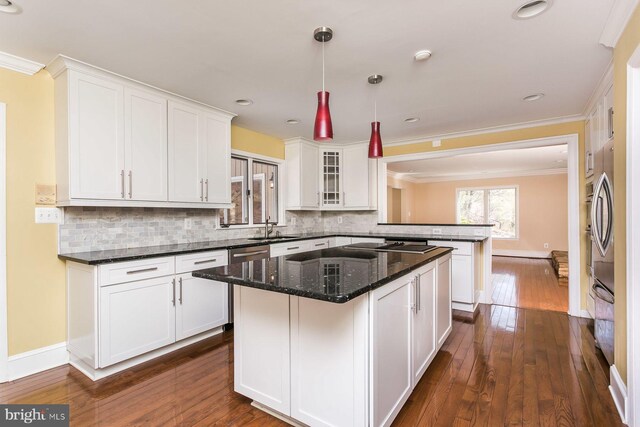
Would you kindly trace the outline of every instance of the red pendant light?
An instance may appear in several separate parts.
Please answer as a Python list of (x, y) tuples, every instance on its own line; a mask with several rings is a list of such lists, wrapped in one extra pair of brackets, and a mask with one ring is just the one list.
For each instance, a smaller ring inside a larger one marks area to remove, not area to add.
[(333, 131), (329, 105), (329, 99), (330, 93), (325, 90), (325, 78), (324, 55), (324, 43), (332, 39), (333, 33), (331, 29), (327, 27), (319, 27), (314, 32), (314, 39), (322, 44), (322, 91), (317, 93), (318, 100), (318, 104), (314, 127), (314, 135), (313, 139), (316, 141), (327, 141), (333, 139)]
[[(377, 105), (374, 100), (374, 120), (371, 124), (371, 135), (369, 144), (368, 157), (374, 159), (383, 157), (382, 139), (380, 133), (380, 123), (377, 119)], [(383, 76), (379, 75), (373, 75), (368, 77), (368, 83), (374, 85), (379, 84), (383, 80)]]

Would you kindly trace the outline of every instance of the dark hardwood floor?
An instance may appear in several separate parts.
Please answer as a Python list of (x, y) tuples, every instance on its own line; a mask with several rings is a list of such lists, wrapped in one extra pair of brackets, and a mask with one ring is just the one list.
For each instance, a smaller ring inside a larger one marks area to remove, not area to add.
[[(601, 355), (594, 348), (591, 321), (569, 317), (564, 313), (499, 306), (481, 305), (475, 317), (455, 315), (453, 331), (395, 421), (398, 426), (490, 426), (515, 425), (610, 426), (621, 425), (608, 389), (608, 374)], [(276, 426), (284, 423), (252, 407), (249, 400), (233, 392), (233, 333), (228, 332), (94, 384), (74, 368), (65, 366), (0, 386), (0, 403), (70, 403), (72, 426), (132, 426), (166, 426), (171, 425), (194, 426), (226, 425), (231, 426)]]
[(519, 258), (513, 257), (492, 256), (493, 288), (492, 298), (495, 304), (514, 307), (568, 312), (568, 285), (566, 280), (562, 281), (558, 279), (551, 264), (551, 260), (545, 259)]

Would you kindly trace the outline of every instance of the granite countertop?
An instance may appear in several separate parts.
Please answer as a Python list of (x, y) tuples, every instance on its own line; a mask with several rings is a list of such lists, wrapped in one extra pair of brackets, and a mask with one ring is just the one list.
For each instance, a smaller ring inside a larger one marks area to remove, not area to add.
[(236, 239), (222, 240), (194, 243), (176, 244), (134, 248), (84, 252), (58, 255), (59, 259), (91, 265), (96, 265), (165, 256), (170, 256), (215, 250), (224, 250), (268, 244), (332, 237), (350, 237), (383, 238), (390, 240), (419, 241), (433, 240), (444, 241), (482, 242), (488, 238), (483, 236), (469, 236), (434, 234), (424, 234), (420, 235), (412, 234), (390, 233), (333, 232), (325, 233), (309, 233), (297, 235), (293, 238), (281, 239), (274, 238), (268, 240)]
[(220, 281), (270, 291), (336, 303), (344, 303), (390, 282), (451, 252), (453, 248), (443, 248), (439, 247), (424, 254), (383, 252), (338, 248), (332, 248), (241, 263), (192, 272), (194, 277)]
[(463, 227), (494, 227), (496, 224), (480, 224), (446, 223), (378, 223), (378, 225), (388, 225), (392, 226), (396, 225), (409, 226), (434, 226), (451, 227), (455, 226), (456, 227), (462, 226)]

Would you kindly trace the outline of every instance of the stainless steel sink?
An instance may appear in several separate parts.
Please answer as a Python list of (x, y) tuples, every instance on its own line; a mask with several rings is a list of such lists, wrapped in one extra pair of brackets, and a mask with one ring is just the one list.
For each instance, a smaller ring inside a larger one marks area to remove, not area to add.
[(299, 238), (299, 236), (281, 236), (277, 237), (273, 236), (275, 237), (253, 237), (248, 239), (251, 240), (262, 241), (271, 240), (279, 240), (288, 239)]

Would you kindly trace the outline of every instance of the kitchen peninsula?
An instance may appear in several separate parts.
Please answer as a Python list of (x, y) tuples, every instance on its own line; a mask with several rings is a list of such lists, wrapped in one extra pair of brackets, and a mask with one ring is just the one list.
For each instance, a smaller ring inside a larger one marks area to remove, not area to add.
[(423, 254), (339, 248), (321, 250), (252, 261), (193, 272), (195, 277), (233, 283), (235, 320), (234, 333), (234, 385), (237, 392), (253, 399), (255, 405), (294, 424), (347, 426), (389, 425), (397, 415), (451, 330), (451, 248), (435, 248)]

